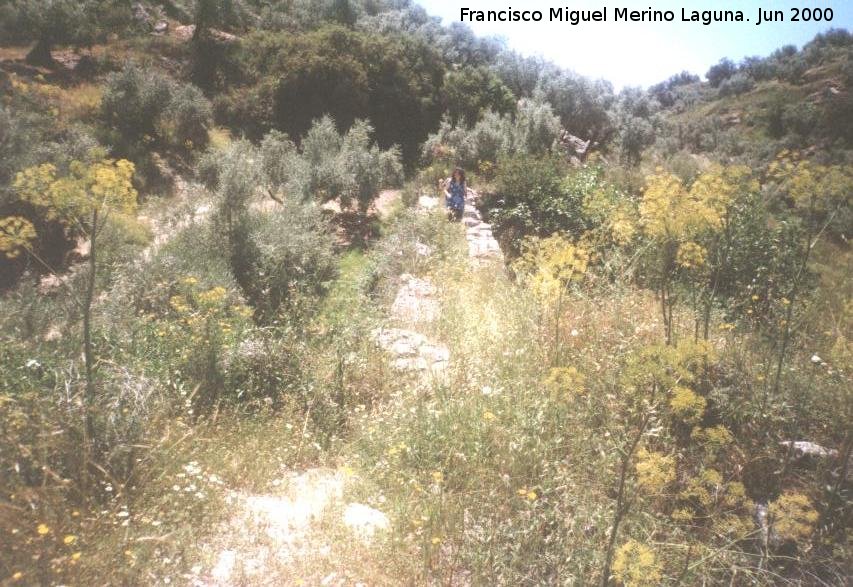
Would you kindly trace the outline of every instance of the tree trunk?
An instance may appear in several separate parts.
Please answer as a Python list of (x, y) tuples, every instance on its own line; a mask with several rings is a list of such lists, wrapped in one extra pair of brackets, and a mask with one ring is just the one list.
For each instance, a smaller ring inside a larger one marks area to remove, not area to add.
[[(799, 288), (801, 280), (807, 269), (813, 244), (812, 242), (813, 234), (811, 228), (807, 232), (801, 263), (792, 285), (789, 295), (788, 303), (785, 316), (785, 322), (782, 335), (781, 346), (778, 356), (773, 391), (774, 395), (778, 394), (781, 382), (782, 373), (784, 362), (791, 336), (791, 321), (793, 317), (795, 301), (799, 292)], [(814, 213), (810, 210), (810, 215)]]
[(637, 434), (633, 440), (628, 451), (624, 454), (621, 462), (620, 473), (614, 516), (605, 556), (605, 560), (600, 583), (601, 587), (607, 587), (609, 583), (612, 560), (620, 523), (627, 513), (630, 506), (626, 506), (625, 499), (625, 488), (632, 458), (644, 434), (649, 421), (648, 416), (644, 416), (640, 424)]
[(40, 38), (25, 57), (26, 62), (32, 65), (51, 66), (55, 64), (51, 53), (52, 43), (44, 38)]
[(92, 310), (96, 281), (96, 240), (98, 228), (98, 212), (94, 211), (92, 219), (92, 228), (90, 240), (89, 271), (83, 303), (83, 324), (84, 354), (86, 385), (84, 402), (85, 406), (85, 422), (86, 434), (88, 442), (89, 456), (94, 456), (95, 436), (95, 430), (93, 413), (96, 397), (96, 393), (94, 377), (94, 356), (92, 340)]

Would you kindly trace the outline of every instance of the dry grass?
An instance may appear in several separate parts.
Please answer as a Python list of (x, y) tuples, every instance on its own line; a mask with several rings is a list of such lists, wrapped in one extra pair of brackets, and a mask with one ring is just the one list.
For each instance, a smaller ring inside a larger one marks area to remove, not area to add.
[(25, 46), (0, 46), (0, 61), (16, 61), (23, 60), (26, 56), (30, 49), (29, 45)]
[(100, 107), (102, 92), (101, 84), (87, 82), (61, 89), (56, 93), (55, 104), (61, 118), (70, 121), (91, 121), (97, 114)]

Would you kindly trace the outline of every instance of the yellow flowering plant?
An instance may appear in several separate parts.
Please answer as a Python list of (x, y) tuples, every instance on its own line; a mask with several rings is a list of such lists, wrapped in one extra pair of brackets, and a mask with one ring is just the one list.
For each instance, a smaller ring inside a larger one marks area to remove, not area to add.
[(669, 402), (669, 406), (674, 418), (678, 421), (687, 424), (694, 424), (699, 422), (704, 414), (707, 401), (688, 387), (681, 386), (677, 386), (673, 389)]
[(682, 280), (690, 295), (690, 301), (696, 315), (696, 338), (698, 338), (700, 321), (705, 323), (704, 334), (708, 338), (711, 307), (715, 298), (721, 294), (719, 284), (729, 265), (728, 258), (732, 249), (732, 224), (743, 201), (759, 191), (760, 187), (752, 177), (749, 169), (743, 166), (713, 166), (703, 172), (688, 186), (679, 177), (660, 168), (647, 178), (639, 210), (640, 223), (643, 233), (652, 244), (646, 255), (651, 257), (650, 267), (660, 302), (665, 338), (669, 344), (674, 340), (673, 309), (679, 297), (675, 286)]
[[(629, 514), (634, 501), (628, 488), (633, 477), (642, 493), (657, 495), (676, 480), (675, 456), (643, 448), (643, 441), (648, 436), (662, 437), (661, 431), (666, 430), (662, 419), (667, 405), (673, 411), (670, 402), (679, 396), (674, 393), (689, 384), (697, 384), (701, 382), (715, 357), (714, 348), (706, 342), (681, 341), (675, 346), (661, 344), (642, 347), (631, 354), (621, 370), (619, 381), (621, 393), (606, 405), (609, 417), (620, 418), (620, 433), (616, 435), (617, 449), (621, 456), (615, 492), (616, 496), (604, 566), (605, 576), (612, 569), (616, 573), (618, 554), (614, 551), (621, 523)], [(695, 419), (699, 402), (691, 397), (688, 408), (680, 417)], [(682, 408), (677, 401), (676, 408)], [(703, 398), (701, 408), (705, 407)]]
[(635, 467), (638, 485), (642, 491), (653, 495), (660, 494), (668, 484), (672, 483), (676, 477), (675, 461), (673, 457), (656, 451), (650, 451), (641, 447), (637, 452)]
[(570, 400), (577, 396), (582, 396), (586, 394), (586, 376), (575, 367), (552, 368), (544, 381), (544, 386), (553, 396), (565, 398)]
[(524, 240), (521, 247), (522, 255), (514, 262), (513, 267), (521, 282), (525, 284), (544, 305), (551, 308), (554, 316), (554, 341), (553, 354), (555, 363), (560, 354), (560, 332), (564, 298), (570, 287), (583, 281), (590, 261), (590, 252), (585, 246), (573, 243), (563, 235), (555, 234), (543, 239), (531, 237)]
[(10, 217), (0, 218), (0, 253), (10, 260), (18, 257), (25, 251), (30, 248), (37, 235), (33, 224), (25, 218), (18, 216), (8, 216)]
[(704, 467), (688, 478), (676, 496), (677, 507), (673, 512), (674, 521), (689, 522), (693, 527), (702, 524), (713, 526), (721, 534), (742, 538), (750, 531), (749, 524), (744, 524), (744, 520), (751, 520), (751, 501), (747, 498), (745, 486), (739, 481), (727, 480), (719, 470), (711, 467)]
[(613, 576), (626, 587), (639, 587), (659, 585), (663, 577), (662, 573), (663, 569), (652, 548), (635, 540), (631, 539), (617, 549), (612, 567)]
[(186, 276), (171, 285), (166, 307), (147, 321), (148, 330), (152, 337), (151, 348), (163, 353), (164, 363), (169, 365), (175, 379), (188, 386), (198, 386), (195, 396), (196, 406), (212, 400), (221, 391), (226, 373), (223, 358), (224, 354), (240, 341), (251, 322), (252, 310), (223, 286), (206, 287), (196, 276)]
[(57, 220), (72, 233), (78, 232), (89, 236), (97, 228), (98, 218), (110, 212), (128, 215), (136, 210), (137, 194), (132, 182), (135, 169), (131, 161), (103, 159), (90, 162), (72, 161), (67, 174), (61, 175), (54, 164), (45, 164), (27, 168), (17, 174), (13, 186), (22, 200), (44, 211), (44, 216), (50, 220)]
[[(780, 390), (783, 368), (793, 333), (791, 326), (795, 315), (796, 303), (809, 285), (811, 276), (809, 268), (815, 246), (823, 234), (832, 228), (837, 217), (844, 217), (844, 211), (850, 210), (850, 195), (853, 191), (853, 173), (848, 165), (821, 165), (802, 157), (798, 153), (782, 151), (768, 167), (768, 176), (778, 198), (783, 199), (793, 206), (796, 220), (800, 220), (799, 233), (792, 246), (796, 248), (795, 259), (785, 276), (788, 285), (781, 293), (782, 306), (767, 330), (773, 339), (777, 339), (777, 352), (773, 388), (774, 394)], [(847, 228), (841, 227), (842, 232)]]
[[(86, 384), (85, 393), (87, 436), (89, 440), (87, 450), (93, 450), (95, 430), (92, 411), (96, 396), (94, 345), (92, 339), (92, 305), (95, 298), (99, 236), (111, 213), (130, 217), (136, 209), (137, 193), (133, 185), (134, 165), (130, 161), (103, 159), (100, 152), (96, 150), (90, 153), (90, 161), (71, 161), (66, 173), (62, 173), (52, 164), (37, 165), (23, 170), (16, 175), (13, 186), (20, 200), (38, 211), (42, 218), (59, 223), (69, 236), (83, 236), (89, 239), (88, 268), (83, 294), (72, 298), (81, 311), (83, 319), (83, 351)], [(6, 255), (24, 248), (50, 272), (55, 272), (30, 246), (37, 236), (31, 223), (14, 218), (0, 220), (4, 236), (1, 246)]]
[(769, 514), (773, 528), (777, 535), (784, 540), (795, 542), (804, 542), (810, 538), (814, 531), (819, 518), (818, 513), (808, 496), (798, 492), (787, 491), (769, 505)]

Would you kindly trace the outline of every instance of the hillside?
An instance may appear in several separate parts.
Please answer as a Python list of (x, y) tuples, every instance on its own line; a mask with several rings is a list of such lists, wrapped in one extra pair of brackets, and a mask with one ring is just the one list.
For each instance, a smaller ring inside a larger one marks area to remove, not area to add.
[[(724, 58), (703, 77), (683, 71), (651, 87), (621, 90), (474, 35), (462, 24), (443, 25), (410, 0), (0, 0), (0, 585), (804, 585), (841, 585), (850, 580), (853, 452), (851, 228), (853, 175), (853, 35), (833, 28), (806, 44), (734, 63)], [(456, 222), (445, 208), (445, 188), (465, 199)], [(465, 185), (447, 183), (457, 166), (464, 169)]]
[(755, 59), (732, 69), (731, 77), (718, 82), (716, 89), (710, 82), (692, 82), (676, 87), (674, 93), (663, 84), (651, 88), (651, 93), (662, 101), (664, 116), (669, 133), (679, 137), (678, 147), (693, 152), (716, 154), (743, 161), (764, 163), (782, 149), (806, 151), (839, 162), (849, 162), (851, 128), (849, 123), (851, 104), (851, 89), (849, 50), (845, 45), (835, 46), (827, 40), (817, 39), (799, 53), (781, 52), (764, 60)]

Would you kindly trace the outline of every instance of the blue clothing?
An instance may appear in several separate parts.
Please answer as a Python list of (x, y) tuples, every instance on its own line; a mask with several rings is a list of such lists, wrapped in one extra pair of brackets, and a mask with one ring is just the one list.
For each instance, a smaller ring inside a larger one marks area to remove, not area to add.
[(451, 180), (448, 189), (450, 196), (448, 199), (446, 196), (446, 206), (452, 210), (460, 212), (464, 210), (465, 204), (466, 188), (464, 184), (457, 183), (455, 180)]

